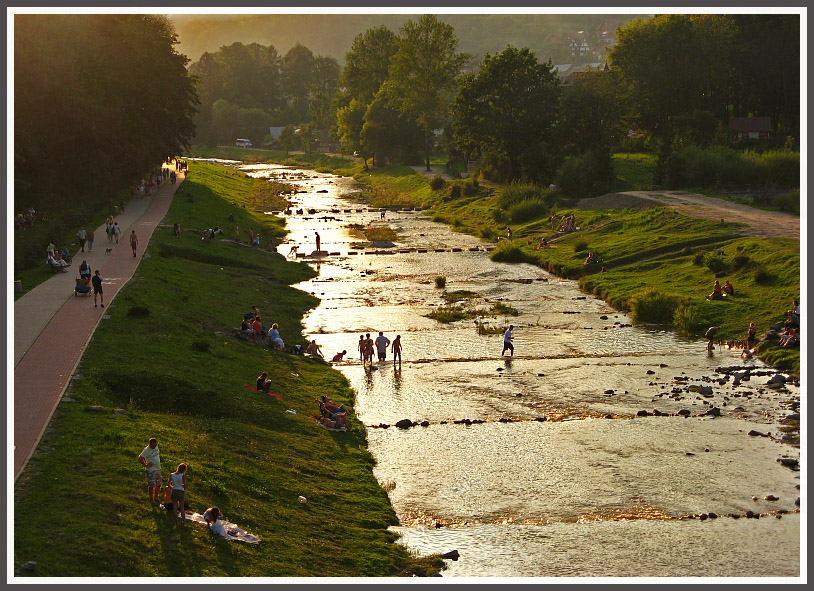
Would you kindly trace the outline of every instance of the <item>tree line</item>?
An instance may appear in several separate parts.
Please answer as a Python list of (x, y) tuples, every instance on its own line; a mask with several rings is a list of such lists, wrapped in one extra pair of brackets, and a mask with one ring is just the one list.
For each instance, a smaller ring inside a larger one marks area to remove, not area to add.
[[(231, 142), (238, 130), (232, 124), (250, 119), (249, 111), (256, 110), (258, 136), (266, 125), (290, 125), (284, 140), (287, 150), (297, 144), (290, 138), (294, 127), (305, 121), (317, 129), (330, 130), (348, 152), (356, 151), (373, 165), (394, 161), (429, 164), (430, 153), (440, 148), (461, 159), (477, 159), (483, 172), (501, 181), (523, 179), (547, 183), (582, 172), (601, 181), (613, 173), (609, 157), (614, 150), (646, 148), (659, 153), (658, 175), (664, 175), (671, 152), (688, 145), (705, 147), (728, 144), (728, 121), (735, 116), (769, 116), (780, 141), (799, 137), (799, 15), (665, 15), (634, 19), (616, 31), (618, 42), (607, 53), (607, 68), (579, 73), (565, 86), (550, 60), (542, 63), (531, 49), (510, 47), (477, 60), (460, 51), (455, 29), (432, 14), (410, 19), (395, 33), (382, 24), (356, 36), (341, 68), (330, 58), (316, 56), (299, 44), (280, 59), (272, 46), (234, 44), (202, 57), (190, 70), (199, 77), (203, 107), (198, 139)], [(205, 121), (206, 104), (212, 104), (212, 123)], [(568, 156), (576, 158), (569, 168), (562, 169)]]
[(194, 135), (193, 115), (197, 104), (195, 82), (187, 70), (188, 59), (176, 51), (177, 37), (167, 18), (151, 15), (19, 15), (14, 16), (14, 151), (15, 211), (32, 205), (39, 210), (70, 210), (97, 208), (107, 203), (114, 191), (135, 182), (165, 157), (182, 153)]

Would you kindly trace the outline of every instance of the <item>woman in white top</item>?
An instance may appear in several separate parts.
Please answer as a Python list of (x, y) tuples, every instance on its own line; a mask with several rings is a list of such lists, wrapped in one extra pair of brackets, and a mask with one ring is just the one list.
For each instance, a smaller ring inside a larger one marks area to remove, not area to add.
[(205, 512), (203, 516), (211, 532), (223, 537), (227, 535), (225, 527), (223, 523), (220, 519), (220, 511), (218, 507), (210, 507)]
[(180, 463), (176, 471), (170, 474), (168, 485), (172, 487), (171, 497), (173, 504), (173, 511), (176, 525), (180, 517), (182, 525), (185, 526), (184, 504), (185, 500), (186, 476), (187, 465), (184, 463)]

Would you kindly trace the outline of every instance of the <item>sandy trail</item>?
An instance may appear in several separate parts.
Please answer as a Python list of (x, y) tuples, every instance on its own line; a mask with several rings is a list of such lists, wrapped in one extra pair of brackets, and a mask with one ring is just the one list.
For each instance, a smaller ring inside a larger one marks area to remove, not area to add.
[(629, 191), (627, 192), (607, 194), (599, 197), (581, 200), (577, 207), (589, 209), (615, 209), (631, 207), (645, 207), (670, 206), (688, 216), (742, 223), (746, 224), (745, 234), (753, 236), (763, 236), (800, 238), (800, 217), (787, 213), (761, 210), (750, 206), (704, 195), (679, 191)]

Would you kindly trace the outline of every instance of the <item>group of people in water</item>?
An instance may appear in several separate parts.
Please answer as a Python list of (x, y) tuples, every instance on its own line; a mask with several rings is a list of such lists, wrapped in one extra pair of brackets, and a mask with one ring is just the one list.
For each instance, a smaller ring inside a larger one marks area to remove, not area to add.
[(378, 360), (380, 362), (386, 361), (388, 346), (390, 347), (393, 354), (393, 361), (401, 364), (402, 356), (402, 343), (398, 334), (392, 342), (380, 331), (378, 336), (374, 341), (369, 333), (360, 336), (358, 343), (358, 348), (360, 359), (364, 365), (373, 364), (374, 347), (377, 354)]

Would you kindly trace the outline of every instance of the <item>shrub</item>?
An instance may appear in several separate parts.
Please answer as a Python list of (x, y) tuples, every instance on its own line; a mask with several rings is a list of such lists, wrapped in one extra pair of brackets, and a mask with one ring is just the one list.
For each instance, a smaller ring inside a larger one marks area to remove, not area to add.
[(630, 316), (636, 322), (664, 324), (671, 324), (674, 320), (674, 314), (684, 300), (681, 296), (666, 294), (654, 287), (649, 287), (634, 294), (629, 300)]
[(458, 228), (464, 225), (461, 219), (457, 217), (456, 217), (452, 219), (452, 226)]
[(478, 231), (479, 237), (485, 240), (492, 240), (494, 237), (494, 232), (491, 228), (485, 227), (481, 227)]
[(468, 178), (463, 181), (462, 188), (463, 194), (466, 196), (472, 196), (477, 195), (479, 187), (479, 183), (477, 179), (473, 178)]
[(456, 182), (457, 183), (451, 183), (450, 186), (449, 196), (448, 196), (450, 200), (460, 198), (462, 195), (462, 189), (461, 184)]
[(493, 210), (492, 215), (493, 219), (497, 222), (502, 223), (506, 221), (506, 212), (502, 209), (495, 209), (497, 210)]
[(714, 273), (721, 273), (727, 270), (727, 264), (725, 260), (720, 256), (714, 253), (710, 252), (704, 256), (704, 265), (708, 268)]
[(446, 182), (440, 174), (432, 178), (430, 182), (430, 186), (432, 189), (437, 191), (442, 189), (446, 184)]
[(444, 276), (436, 276), (434, 281), (437, 288), (444, 288), (446, 285), (446, 277)]
[(549, 205), (542, 200), (532, 199), (521, 202), (510, 207), (508, 211), (508, 216), (511, 222), (516, 223), (521, 223), (546, 216), (550, 210)]
[(597, 195), (610, 191), (615, 181), (615, 172), (611, 155), (607, 152), (594, 150), (589, 150), (582, 154), (571, 157), (562, 164), (557, 172), (556, 183), (565, 195), (574, 196), (580, 196)]
[(498, 206), (502, 209), (507, 210), (511, 207), (525, 201), (535, 200), (539, 200), (543, 199), (544, 193), (541, 187), (533, 184), (524, 184), (515, 182), (508, 185), (502, 190), (498, 198)]
[(713, 321), (706, 316), (702, 307), (685, 302), (679, 305), (676, 309), (673, 318), (673, 324), (674, 328), (678, 334), (686, 336), (695, 336), (703, 334), (709, 327), (713, 325)]
[(753, 263), (752, 259), (747, 255), (738, 255), (733, 257), (731, 265), (733, 269), (738, 270), (751, 266)]
[(538, 260), (531, 255), (526, 253), (518, 246), (508, 241), (504, 241), (499, 244), (497, 248), (491, 252), (490, 259), (497, 262), (518, 263), (534, 263)]
[(775, 201), (776, 207), (781, 211), (782, 211), (799, 215), (800, 211), (800, 196), (799, 189), (779, 196)]
[(754, 279), (755, 283), (761, 285), (765, 285), (770, 284), (774, 280), (774, 276), (765, 269), (761, 268), (755, 272)]
[(573, 248), (575, 253), (586, 251), (588, 247), (588, 244), (586, 240), (582, 239), (579, 239), (574, 243)]

